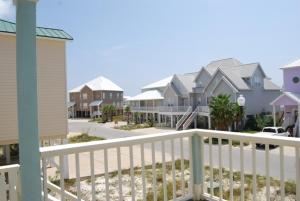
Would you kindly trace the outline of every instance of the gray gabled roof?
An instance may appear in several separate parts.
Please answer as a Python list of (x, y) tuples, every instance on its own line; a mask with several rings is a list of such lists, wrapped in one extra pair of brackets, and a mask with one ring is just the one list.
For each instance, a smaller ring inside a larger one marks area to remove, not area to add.
[[(252, 77), (252, 76), (258, 67), (259, 68), (260, 68), (260, 64), (258, 63), (251, 63), (249, 64), (244, 64), (236, 66), (229, 67), (224, 67), (226, 68), (230, 69), (231, 70), (235, 73), (239, 75), (244, 78), (251, 77)], [(265, 75), (264, 71), (261, 68), (262, 73)], [(223, 69), (225, 68), (223, 67), (222, 67), (220, 68)]]
[(195, 81), (194, 83), (195, 77), (196, 77), (198, 73), (196, 72), (192, 73), (182, 74), (176, 74), (177, 77), (184, 86), (189, 94), (190, 93), (192, 92), (194, 87), (195, 87)]
[(271, 79), (265, 78), (264, 81), (264, 89), (267, 90), (280, 90), (281, 88), (270, 80)]
[(236, 59), (234, 58), (225, 58), (227, 59), (216, 60), (209, 63), (205, 68), (212, 76), (215, 73), (218, 68), (225, 67), (232, 67), (242, 65), (242, 63)]
[(237, 89), (242, 90), (248, 90), (250, 89), (246, 82), (244, 81), (240, 75), (234, 72), (229, 68), (219, 68), (219, 69), (228, 79)]

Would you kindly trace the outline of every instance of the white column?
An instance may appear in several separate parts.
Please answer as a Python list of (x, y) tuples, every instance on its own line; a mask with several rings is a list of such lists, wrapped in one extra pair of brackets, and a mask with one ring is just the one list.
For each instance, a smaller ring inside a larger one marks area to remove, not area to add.
[(100, 106), (99, 104), (97, 108), (98, 110), (98, 117), (100, 117), (99, 113), (100, 115)]
[(171, 117), (171, 128), (175, 127), (174, 126), (173, 115), (169, 116)]
[[(69, 164), (68, 155), (65, 155), (64, 158), (64, 163), (63, 176), (65, 179), (69, 179)], [(67, 139), (63, 139), (62, 142), (64, 144), (68, 144), (68, 140)]]
[(275, 105), (271, 106), (273, 107), (273, 124), (275, 128), (276, 125), (276, 110)]

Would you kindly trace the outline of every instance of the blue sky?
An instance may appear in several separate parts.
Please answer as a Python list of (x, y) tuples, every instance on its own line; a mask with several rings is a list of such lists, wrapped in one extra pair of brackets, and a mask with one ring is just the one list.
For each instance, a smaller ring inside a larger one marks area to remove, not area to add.
[[(299, 11), (300, 1), (258, 0), (247, 1), (233, 0), (119, 0), (40, 0), (37, 9), (37, 25), (42, 26), (61, 28), (65, 30), (74, 37), (74, 41), (68, 44), (67, 56), (68, 78), (68, 89), (74, 87), (99, 75), (106, 76), (122, 87), (127, 95), (134, 95), (139, 92), (140, 87), (159, 79), (176, 73), (195, 72), (212, 60), (233, 57), (238, 59), (243, 63), (260, 62), (268, 76), (272, 77), (274, 82), (280, 85), (282, 84), (282, 74), (278, 68), (300, 57), (300, 15)], [(0, 0), (0, 18), (14, 20), (14, 8), (10, 5), (8, 0)]]

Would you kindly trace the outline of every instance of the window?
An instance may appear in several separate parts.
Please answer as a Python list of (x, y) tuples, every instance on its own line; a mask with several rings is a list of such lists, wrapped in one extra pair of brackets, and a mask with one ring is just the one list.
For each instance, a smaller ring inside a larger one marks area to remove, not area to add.
[(85, 100), (87, 99), (87, 93), (83, 93), (82, 95), (82, 99)]
[(110, 94), (110, 99), (112, 99), (112, 92), (110, 92), (110, 93), (109, 96)]
[(88, 104), (87, 103), (83, 103), (83, 108), (86, 108), (84, 109), (88, 108)]
[(299, 77), (295, 76), (294, 78), (293, 76), (293, 83), (297, 84), (297, 82), (298, 84), (300, 80)]
[(255, 76), (254, 79), (254, 86), (257, 87), (261, 86), (261, 84), (260, 80), (258, 76)]
[(119, 93), (116, 93), (117, 97), (118, 99), (119, 97)]

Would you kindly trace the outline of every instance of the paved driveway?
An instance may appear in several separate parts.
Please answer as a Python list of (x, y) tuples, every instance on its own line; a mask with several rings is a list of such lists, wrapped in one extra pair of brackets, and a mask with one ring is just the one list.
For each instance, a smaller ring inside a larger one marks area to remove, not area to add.
[[(145, 133), (136, 131), (135, 132), (118, 130), (111, 128), (106, 127), (102, 124), (91, 123), (87, 122), (79, 121), (69, 121), (69, 128), (70, 132), (75, 132), (80, 133), (85, 132), (94, 135), (110, 139), (128, 137), (141, 135), (145, 135)], [(285, 178), (288, 180), (295, 180), (295, 160), (294, 149), (286, 146), (284, 159), (285, 161)], [(280, 173), (279, 148), (270, 150), (270, 175), (273, 177), (280, 178)], [(251, 174), (252, 170), (252, 157), (251, 146), (244, 147), (244, 161), (245, 173)], [(257, 174), (265, 175), (265, 150), (256, 150), (257, 164)], [(233, 168), (236, 172), (240, 170), (240, 150), (238, 147), (234, 147), (232, 151), (233, 155)], [(223, 166), (228, 170), (229, 164), (228, 145), (222, 145), (222, 154)], [(213, 166), (217, 168), (218, 166), (218, 146), (213, 146)], [(187, 140), (185, 140), (184, 145), (184, 157), (188, 159), (189, 151), (189, 146)], [(175, 141), (175, 158), (179, 158), (180, 154), (180, 146), (178, 141)], [(150, 163), (151, 153), (150, 149), (150, 145), (145, 145), (145, 154), (150, 156), (145, 157), (150, 160), (145, 160)], [(209, 148), (206, 144), (204, 148), (205, 154), (204, 158), (205, 160), (205, 164), (208, 165), (209, 163), (208, 158)], [(170, 159), (171, 148), (169, 142), (166, 142), (166, 156), (169, 161)], [(156, 156), (161, 156), (161, 143), (156, 143), (155, 150), (156, 148)], [(138, 146), (135, 151), (136, 155), (140, 152)], [(141, 157), (137, 157), (134, 161), (139, 161)], [(128, 158), (128, 155), (125, 150), (125, 156), (124, 157)], [(123, 162), (129, 161), (128, 159)]]

